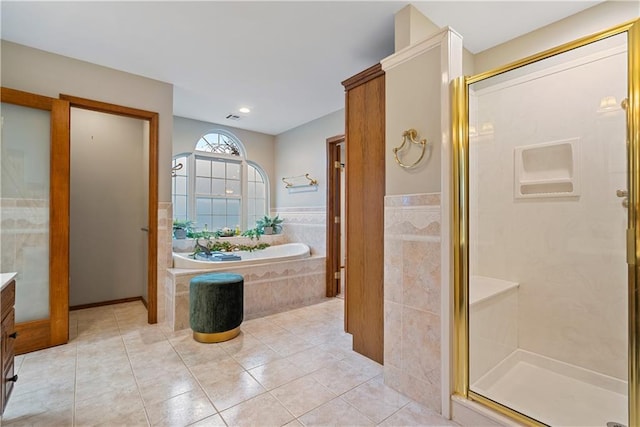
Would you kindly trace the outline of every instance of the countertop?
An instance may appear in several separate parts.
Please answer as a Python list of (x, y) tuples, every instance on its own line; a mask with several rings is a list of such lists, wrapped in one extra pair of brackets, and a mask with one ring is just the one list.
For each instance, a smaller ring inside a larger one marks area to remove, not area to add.
[(16, 272), (12, 272), (10, 273), (0, 273), (0, 281), (1, 285), (0, 287), (0, 291), (14, 279), (17, 274)]

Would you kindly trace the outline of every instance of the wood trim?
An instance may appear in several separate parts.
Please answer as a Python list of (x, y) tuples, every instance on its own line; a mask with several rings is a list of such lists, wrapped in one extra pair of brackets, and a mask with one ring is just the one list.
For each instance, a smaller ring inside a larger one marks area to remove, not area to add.
[(62, 100), (54, 100), (51, 116), (51, 167), (50, 196), (50, 247), (49, 276), (50, 286), (49, 305), (51, 325), (50, 345), (59, 345), (67, 342), (69, 335), (69, 321), (68, 317), (69, 301), (69, 237), (70, 203), (70, 111), (69, 102)]
[(66, 94), (60, 94), (58, 99), (69, 101), (71, 107), (77, 107), (89, 110), (140, 119), (149, 120), (158, 115), (158, 113), (145, 110), (98, 101)]
[[(335, 297), (339, 291), (340, 281), (334, 277), (334, 273), (340, 270), (340, 224), (335, 224), (335, 217), (340, 217), (340, 170), (335, 168), (334, 163), (337, 161), (341, 161), (339, 144), (344, 143), (345, 139), (345, 135), (339, 135), (327, 139), (327, 215), (326, 238), (327, 245), (326, 268), (326, 297)], [(344, 217), (339, 219), (343, 221)]]
[(112, 114), (149, 121), (149, 177), (148, 200), (148, 232), (147, 293), (148, 323), (152, 324), (157, 323), (158, 316), (157, 312), (158, 248), (158, 195), (159, 131), (159, 113), (87, 99), (64, 94), (60, 94), (60, 98), (69, 101), (71, 106), (109, 114)]
[(348, 332), (353, 335), (353, 350), (383, 364), (384, 346), (384, 320), (383, 297), (384, 265), (383, 247), (385, 178), (385, 76), (372, 68), (363, 73), (364, 78), (354, 79), (346, 95), (346, 199), (346, 233), (348, 237), (346, 252), (346, 281), (348, 290), (345, 295), (345, 316), (348, 320)]
[(342, 84), (345, 87), (345, 91), (348, 91), (367, 82), (376, 78), (384, 75), (384, 72), (380, 63), (377, 63), (369, 68), (343, 81)]
[(156, 112), (150, 119), (149, 130), (149, 178), (148, 201), (148, 210), (149, 216), (148, 220), (149, 230), (148, 247), (147, 296), (148, 323), (153, 324), (157, 323), (158, 315), (157, 310), (158, 300), (157, 302), (158, 266), (158, 179), (159, 174), (158, 170), (159, 158), (159, 116)]
[(51, 111), (53, 102), (57, 99), (31, 93), (4, 87), (1, 88), (0, 97), (2, 102), (33, 108)]
[(47, 319), (39, 320), (17, 323), (16, 322), (15, 329), (18, 334), (15, 345), (15, 354), (18, 355), (50, 347), (49, 339), (50, 335), (50, 326), (51, 322)]
[(66, 343), (68, 339), (69, 239), (69, 133), (69, 102), (5, 87), (1, 87), (2, 102), (43, 110), (50, 111), (50, 184), (49, 207), (49, 318), (15, 324), (19, 334), (15, 344), (16, 353), (20, 354)]
[(72, 311), (90, 308), (112, 305), (130, 302), (141, 301), (146, 305), (142, 296), (138, 296), (136, 297), (132, 297), (106, 301), (94, 303), (84, 304), (72, 306), (69, 308), (71, 312)]

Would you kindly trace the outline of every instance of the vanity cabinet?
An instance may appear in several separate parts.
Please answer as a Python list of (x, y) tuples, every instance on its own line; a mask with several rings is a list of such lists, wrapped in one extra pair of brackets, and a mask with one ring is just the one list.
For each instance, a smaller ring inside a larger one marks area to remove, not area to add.
[(14, 385), (17, 380), (17, 376), (14, 371), (14, 346), (17, 335), (15, 328), (15, 311), (14, 307), (15, 301), (15, 280), (12, 278), (4, 283), (0, 292), (0, 316), (1, 320), (0, 327), (0, 367), (2, 374), (2, 380), (0, 386), (0, 407), (2, 413), (6, 406)]

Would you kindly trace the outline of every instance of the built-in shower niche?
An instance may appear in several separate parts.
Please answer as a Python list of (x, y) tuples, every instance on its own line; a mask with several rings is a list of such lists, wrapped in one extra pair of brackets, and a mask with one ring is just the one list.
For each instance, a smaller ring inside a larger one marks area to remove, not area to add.
[(579, 137), (565, 140), (549, 142), (531, 145), (516, 147), (514, 151), (515, 162), (514, 175), (515, 180), (514, 195), (516, 199), (527, 198), (570, 197), (580, 196)]

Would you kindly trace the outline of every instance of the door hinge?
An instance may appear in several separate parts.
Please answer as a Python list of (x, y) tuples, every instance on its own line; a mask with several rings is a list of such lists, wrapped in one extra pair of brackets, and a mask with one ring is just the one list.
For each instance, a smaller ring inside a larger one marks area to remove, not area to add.
[(344, 163), (343, 165), (340, 161), (334, 161), (334, 168), (337, 169), (341, 169), (344, 167)]
[(635, 229), (627, 229), (627, 263), (630, 265), (636, 265), (636, 248)]
[(334, 218), (334, 222), (335, 224), (339, 224), (340, 222), (340, 216), (335, 216)]
[(334, 279), (339, 280), (341, 275), (340, 276), (340, 272), (335, 272), (334, 275)]

